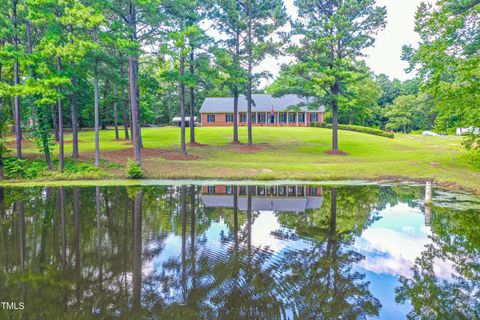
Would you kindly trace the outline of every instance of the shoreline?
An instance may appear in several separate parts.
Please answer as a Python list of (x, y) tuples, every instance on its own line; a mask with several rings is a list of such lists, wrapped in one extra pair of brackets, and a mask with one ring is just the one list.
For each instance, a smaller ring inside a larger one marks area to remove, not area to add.
[(242, 179), (195, 178), (180, 178), (176, 179), (168, 178), (160, 179), (154, 178), (136, 179), (138, 180), (116, 178), (99, 180), (44, 180), (40, 179), (32, 180), (0, 180), (0, 187), (12, 187), (16, 188), (37, 187), (66, 187), (117, 186), (144, 186), (167, 185), (188, 185), (192, 184), (201, 186), (219, 184), (250, 185), (296, 185), (300, 184), (305, 185), (338, 186), (353, 185), (387, 185), (391, 184), (408, 185), (424, 185), (427, 181), (431, 181), (433, 186), (439, 188), (454, 191), (468, 193), (474, 195), (480, 195), (480, 189), (471, 188), (452, 182), (439, 182), (434, 179), (416, 178), (411, 178), (398, 176), (386, 178), (381, 177), (377, 179), (350, 179), (328, 180), (282, 179), (257, 179), (253, 179), (246, 177)]

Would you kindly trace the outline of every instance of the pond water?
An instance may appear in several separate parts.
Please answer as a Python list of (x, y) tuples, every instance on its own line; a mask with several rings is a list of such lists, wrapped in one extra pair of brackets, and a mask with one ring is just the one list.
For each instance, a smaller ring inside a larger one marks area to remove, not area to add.
[(0, 302), (0, 319), (357, 319), (404, 319), (408, 316), (417, 319), (480, 319), (480, 200), (469, 195), (434, 189), (433, 206), (424, 206), (425, 187), (368, 185), (350, 186), (281, 185), (247, 186), (215, 185), (119, 187), (0, 188)]

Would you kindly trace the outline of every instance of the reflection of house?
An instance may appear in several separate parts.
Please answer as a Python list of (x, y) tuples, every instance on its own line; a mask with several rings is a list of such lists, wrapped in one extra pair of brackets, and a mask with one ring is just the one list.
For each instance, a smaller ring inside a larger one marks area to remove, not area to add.
[[(317, 209), (321, 207), (323, 202), (322, 193), (322, 188), (313, 186), (251, 186), (250, 191), (252, 198), (252, 211), (274, 211), (303, 212), (308, 209)], [(202, 193), (200, 197), (205, 206), (215, 208), (215, 207), (232, 208), (234, 201), (234, 186), (217, 185), (215, 186), (202, 186)], [(243, 211), (247, 210), (247, 186), (240, 186), (237, 188), (238, 196), (238, 208)]]

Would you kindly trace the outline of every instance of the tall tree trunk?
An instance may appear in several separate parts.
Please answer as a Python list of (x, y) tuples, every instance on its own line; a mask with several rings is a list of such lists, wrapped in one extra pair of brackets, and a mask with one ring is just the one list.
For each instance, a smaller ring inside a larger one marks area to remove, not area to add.
[[(98, 166), (100, 165), (100, 140), (99, 136), (100, 116), (99, 111), (100, 113), (99, 106), (99, 83), (98, 66), (99, 62), (98, 57), (95, 57), (94, 74), (94, 110), (95, 124), (94, 122), (95, 130), (95, 165)], [(94, 42), (98, 42), (98, 36), (96, 28), (93, 33)]]
[[(195, 139), (195, 119), (194, 121), (195, 115), (195, 97), (194, 86), (190, 87), (190, 118), (190, 143), (193, 144), (196, 142)], [(190, 75), (193, 76), (194, 74), (194, 50), (193, 46), (192, 46), (190, 54), (190, 63), (189, 67), (190, 71)]]
[(99, 148), (100, 150), (99, 131), (100, 124), (99, 103), (99, 89), (98, 70), (97, 72), (98, 65), (98, 61), (96, 61), (95, 64), (94, 88), (94, 93), (95, 125), (95, 165), (99, 167), (100, 161), (100, 153)]
[(332, 150), (333, 152), (337, 152), (339, 151), (338, 144), (338, 107), (339, 87), (338, 82), (334, 82), (336, 83), (332, 86), (333, 99), (332, 100)]
[(186, 156), (187, 154), (186, 148), (185, 129), (185, 85), (184, 81), (185, 69), (185, 58), (183, 54), (184, 53), (180, 53), (180, 74), (179, 87), (180, 103), (181, 125), (181, 151), (182, 155)]
[(248, 85), (248, 91), (247, 89), (248, 95), (247, 110), (247, 114), (248, 120), (247, 118), (248, 130), (248, 144), (250, 147), (253, 143), (252, 124), (252, 81), (251, 76), (249, 76)]
[[(54, 167), (51, 157), (49, 142), (49, 132), (50, 130), (48, 109), (34, 104), (32, 107), (32, 115), (34, 119), (35, 123), (34, 130), (38, 132), (40, 137), (42, 151), (43, 151), (48, 168), (53, 171)], [(28, 53), (31, 55), (33, 52), (33, 46), (31, 32), (31, 24), (29, 19), (25, 19), (26, 34)], [(53, 117), (53, 121), (55, 134), (58, 142), (58, 131), (57, 126), (56, 119), (57, 118)], [(28, 4), (27, 4), (26, 0), (24, 2), (25, 12), (26, 16), (29, 16)], [(31, 76), (33, 79), (37, 79), (36, 73), (32, 67)], [(54, 114), (54, 110), (53, 106), (50, 106), (52, 117)]]
[(121, 88), (120, 86), (121, 94), (122, 115), (122, 119), (124, 128), (125, 139), (129, 139), (129, 117), (128, 110), (126, 107), (124, 89), (123, 81), (124, 79), (124, 70), (123, 63), (122, 63), (120, 68), (121, 78)]
[[(58, 93), (58, 120), (59, 142), (59, 172), (63, 172), (64, 166), (64, 144), (63, 121), (63, 110), (61, 94), (62, 94), (62, 86), (58, 85), (57, 89)], [(62, 71), (61, 60), (60, 58), (57, 58), (57, 71), (59, 75), (60, 75)]]
[(108, 80), (106, 80), (104, 86), (103, 100), (102, 107), (102, 111), (101, 128), (102, 130), (106, 130), (107, 128), (107, 102), (106, 104), (108, 95), (109, 84)]
[(252, 38), (252, 10), (250, 2), (248, 8), (249, 23), (248, 24), (248, 40), (247, 44), (248, 54), (248, 82), (247, 87), (248, 85), (247, 92), (247, 109), (248, 139), (248, 144), (250, 147), (253, 143), (252, 130), (252, 96), (253, 74), (253, 52), (252, 45), (253, 47)]
[[(235, 80), (233, 93), (234, 93), (233, 119), (233, 140), (234, 144), (239, 142), (238, 129), (238, 114), (239, 96), (239, 92), (238, 79), (236, 76)], [(237, 30), (235, 41), (235, 56), (234, 62), (235, 60), (235, 66), (237, 67), (239, 66), (240, 48), (240, 32)]]
[[(72, 133), (72, 155), (76, 160), (79, 156), (78, 135), (78, 126), (77, 103), (77, 96), (76, 92), (78, 83), (76, 77), (72, 76), (71, 80), (72, 82), (71, 105), (71, 111)], [(75, 68), (75, 63), (72, 61), (71, 66), (72, 70), (76, 69)]]
[(48, 110), (45, 108), (40, 108), (38, 113), (39, 119), (39, 128), (41, 143), (46, 162), (50, 170), (54, 171), (54, 165), (52, 161), (51, 156), (49, 141), (49, 127), (50, 129)]
[[(129, 91), (131, 112), (132, 128), (132, 136), (134, 148), (134, 160), (140, 167), (142, 163), (141, 154), (142, 143), (141, 140), (140, 120), (139, 109), (139, 102), (138, 79), (138, 61), (136, 55), (130, 54), (128, 58), (129, 68), (128, 72), (129, 82)], [(130, 2), (129, 7), (128, 22), (132, 32), (131, 36), (131, 40), (135, 42), (137, 41), (137, 32), (136, 9), (134, 3)]]
[[(22, 158), (22, 146), (21, 142), (22, 138), (21, 124), (20, 107), (20, 99), (18, 95), (14, 95), (14, 116), (15, 124), (16, 144), (17, 158), (20, 159)], [(17, 52), (18, 48), (17, 12), (17, 8), (18, 0), (12, 0), (12, 14), (14, 34), (13, 37), (13, 41), (15, 52)], [(19, 65), (18, 58), (15, 58), (14, 67), (14, 84), (15, 86), (19, 85)]]
[(233, 116), (233, 142), (235, 143), (239, 143), (238, 126), (238, 118), (239, 112), (238, 114), (239, 96), (239, 90), (238, 85), (236, 82), (234, 85), (234, 97)]
[(58, 120), (57, 115), (57, 111), (56, 111), (54, 106), (52, 105), (50, 106), (51, 112), (52, 124), (54, 132), (55, 139), (58, 143), (59, 139)]
[(118, 105), (117, 96), (117, 89), (115, 81), (113, 84), (113, 92), (114, 98), (113, 96), (114, 102), (113, 100), (114, 118), (114, 123), (115, 135), (115, 139), (119, 140), (118, 121), (118, 116), (117, 103)]
[[(79, 156), (78, 137), (78, 125), (77, 102), (77, 88), (78, 84), (77, 79), (75, 75), (75, 70), (76, 64), (72, 60), (71, 65), (71, 74), (72, 72), (71, 80), (72, 84), (71, 101), (71, 113), (72, 135), (72, 155), (76, 160)], [(69, 29), (70, 36), (72, 34), (72, 39), (70, 43), (73, 44), (73, 28), (70, 24)]]

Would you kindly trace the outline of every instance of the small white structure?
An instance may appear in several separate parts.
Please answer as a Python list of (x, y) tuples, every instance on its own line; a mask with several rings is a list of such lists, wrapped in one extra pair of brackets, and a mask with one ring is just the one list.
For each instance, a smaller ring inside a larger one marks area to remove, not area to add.
[(425, 190), (425, 202), (424, 200), (425, 205), (431, 205), (432, 203), (432, 185), (431, 181), (427, 181), (426, 183)]
[(434, 133), (436, 132), (428, 131), (423, 131), (422, 134), (424, 136), (440, 136), (440, 134)]
[[(171, 121), (174, 126), (181, 126), (181, 117), (174, 117)], [(186, 117), (185, 118), (185, 126), (188, 127), (190, 126), (190, 117), (188, 116)], [(194, 117), (194, 121), (196, 125), (197, 123), (197, 117)]]
[(470, 127), (458, 128), (456, 130), (456, 134), (457, 136), (461, 136), (465, 134), (472, 133), (476, 135), (479, 135), (480, 133), (480, 128), (471, 126)]

